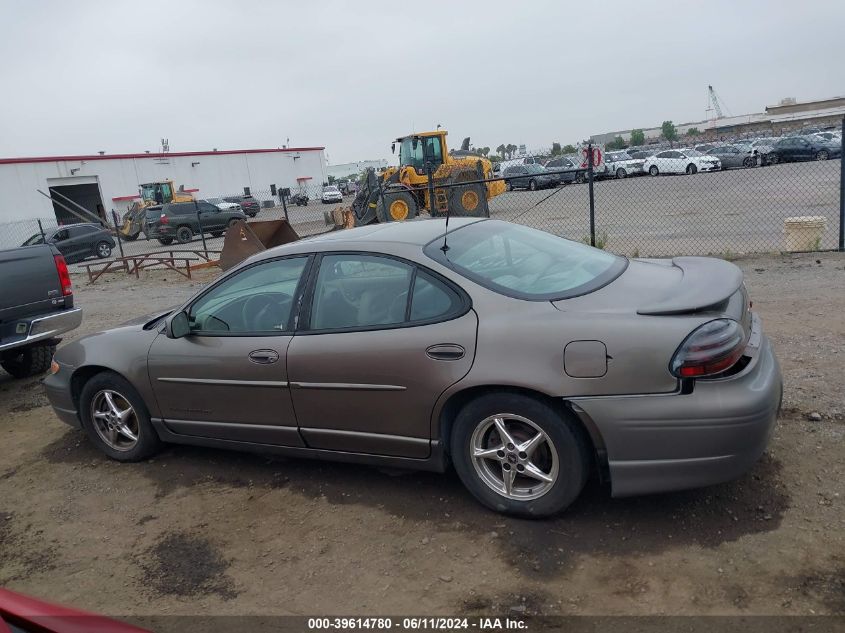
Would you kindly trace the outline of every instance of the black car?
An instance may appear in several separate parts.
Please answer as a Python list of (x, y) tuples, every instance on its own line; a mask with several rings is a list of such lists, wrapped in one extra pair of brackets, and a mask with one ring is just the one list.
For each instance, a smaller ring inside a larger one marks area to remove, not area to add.
[[(241, 211), (234, 211), (222, 210), (213, 204), (205, 202), (186, 202), (182, 203), (171, 203), (147, 209), (147, 220), (145, 224), (145, 232), (148, 238), (157, 239), (162, 245), (169, 245), (175, 240), (183, 244), (192, 240), (195, 234), (208, 233), (215, 237), (222, 236), (228, 226), (237, 220), (246, 220), (246, 215)], [(149, 218), (155, 216), (158, 211), (158, 217)]]
[(769, 163), (780, 162), (810, 160), (826, 160), (830, 158), (839, 158), (841, 154), (841, 146), (837, 144), (817, 138), (800, 136), (793, 136), (781, 139), (773, 144), (772, 150), (769, 154)]
[(506, 168), (503, 173), (503, 177), (507, 179), (507, 190), (513, 190), (519, 188), (531, 190), (554, 187), (559, 183), (556, 177), (547, 173), (544, 167), (538, 164), (526, 164), (524, 165), (512, 165)]
[(550, 172), (563, 172), (556, 174), (552, 173), (551, 176), (555, 178), (558, 184), (563, 183), (563, 184), (575, 182), (578, 177), (578, 168), (569, 158), (563, 157), (559, 157), (548, 161), (545, 165), (545, 169)]
[(230, 196), (222, 198), (227, 202), (235, 203), (240, 205), (244, 213), (250, 217), (254, 218), (260, 212), (260, 203), (251, 196)]
[(92, 223), (78, 223), (80, 224), (64, 225), (46, 232), (43, 236), (39, 234), (33, 235), (21, 245), (25, 246), (46, 243), (55, 245), (68, 263), (78, 262), (90, 257), (107, 258), (111, 256), (112, 250), (115, 246), (115, 241), (110, 231), (100, 225)]

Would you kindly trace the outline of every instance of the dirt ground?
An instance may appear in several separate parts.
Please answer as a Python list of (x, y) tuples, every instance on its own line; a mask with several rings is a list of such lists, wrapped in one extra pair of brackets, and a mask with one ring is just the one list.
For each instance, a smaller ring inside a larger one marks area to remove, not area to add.
[[(148, 462), (123, 466), (100, 455), (80, 433), (64, 425), (53, 415), (37, 379), (15, 381), (0, 373), (0, 585), (91, 610), (116, 615), (187, 614), (721, 614), (845, 614), (845, 450), (845, 255), (831, 254), (753, 257), (736, 262), (744, 269), (752, 299), (782, 363), (785, 381), (784, 409), (767, 454), (750, 473), (735, 482), (702, 490), (621, 500), (610, 499), (608, 489), (594, 481), (565, 515), (544, 522), (507, 519), (483, 509), (463, 490), (454, 472), (444, 475), (391, 472), (363, 466), (282, 459), (187, 447), (170, 447)], [(77, 302), (86, 309), (85, 322), (69, 339), (181, 301), (212, 275), (190, 282), (173, 273), (153, 272), (139, 282), (118, 278), (89, 287), (76, 275)]]

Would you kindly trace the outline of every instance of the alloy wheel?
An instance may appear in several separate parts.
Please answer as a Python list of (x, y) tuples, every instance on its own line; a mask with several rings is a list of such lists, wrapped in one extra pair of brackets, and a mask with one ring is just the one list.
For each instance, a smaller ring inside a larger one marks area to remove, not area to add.
[(138, 443), (140, 427), (137, 415), (133, 407), (125, 397), (114, 390), (104, 389), (96, 393), (91, 401), (91, 419), (97, 435), (112, 449), (123, 452), (130, 450)]
[(484, 418), (476, 427), (470, 440), (470, 456), (477, 475), (487, 486), (498, 494), (509, 499), (523, 501), (536, 499), (547, 493), (556, 483), (559, 472), (559, 462), (557, 452), (549, 436), (536, 424), (529, 419), (515, 414), (503, 413)]

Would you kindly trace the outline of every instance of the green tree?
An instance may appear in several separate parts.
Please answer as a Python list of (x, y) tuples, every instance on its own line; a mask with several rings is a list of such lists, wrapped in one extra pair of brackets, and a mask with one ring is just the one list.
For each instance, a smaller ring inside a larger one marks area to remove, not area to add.
[(632, 146), (640, 146), (644, 144), (645, 140), (644, 134), (642, 129), (635, 129), (631, 131), (630, 142)]
[(687, 135), (692, 137), (696, 137), (701, 135), (701, 133), (697, 127), (692, 127), (687, 130)]
[(490, 148), (485, 146), (479, 149), (479, 153), (487, 158), (488, 154), (489, 156)]
[(674, 124), (671, 120), (663, 121), (661, 128), (663, 137), (670, 143), (678, 139), (677, 129)]
[(508, 144), (506, 147), (506, 151), (508, 155), (509, 158), (512, 158), (514, 154), (518, 148), (516, 145), (512, 144)]
[(504, 160), (506, 153), (506, 147), (504, 144), (500, 144), (496, 149), (496, 151)]
[(576, 152), (576, 148), (572, 145), (570, 144), (566, 144), (561, 150), (562, 154), (566, 155), (570, 154), (574, 154)]
[(561, 154), (561, 147), (560, 143), (556, 142), (552, 142), (551, 155), (553, 156), (557, 156)]
[(332, 175), (328, 175), (327, 178), (329, 186), (335, 183), (337, 179)]
[(606, 148), (610, 150), (621, 150), (626, 148), (627, 144), (621, 136), (616, 136), (611, 142), (607, 143)]

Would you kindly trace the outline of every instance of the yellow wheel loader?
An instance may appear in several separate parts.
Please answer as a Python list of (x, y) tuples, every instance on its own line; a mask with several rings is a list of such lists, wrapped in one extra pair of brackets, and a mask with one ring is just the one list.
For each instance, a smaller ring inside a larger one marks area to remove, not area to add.
[(329, 213), (325, 219), (329, 225), (358, 226), (379, 222), (401, 221), (414, 218), (423, 210), (434, 216), (444, 216), (448, 213), (454, 216), (489, 217), (488, 200), (506, 191), (504, 181), (493, 180), (492, 165), (486, 158), (461, 152), (459, 157), (451, 155), (447, 150), (445, 129), (431, 132), (423, 132), (397, 138), (393, 145), (394, 152), (399, 145), (399, 166), (389, 168), (380, 175), (369, 169), (360, 186), (350, 212), (341, 218)]
[(142, 230), (145, 217), (145, 210), (149, 207), (160, 204), (175, 202), (191, 202), (195, 199), (192, 194), (184, 191), (183, 186), (176, 190), (172, 180), (140, 184), (139, 189), (140, 201), (134, 202), (123, 216), (120, 232), (122, 238), (131, 241), (136, 240)]

